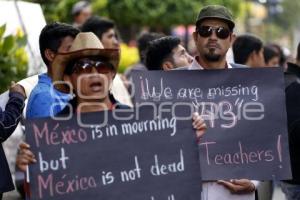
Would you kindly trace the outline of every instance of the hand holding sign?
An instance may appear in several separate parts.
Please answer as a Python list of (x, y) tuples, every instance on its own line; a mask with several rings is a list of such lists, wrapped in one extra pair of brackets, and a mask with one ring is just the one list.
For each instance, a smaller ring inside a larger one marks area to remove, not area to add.
[(201, 116), (200, 116), (198, 112), (194, 112), (196, 113), (193, 113), (193, 124), (192, 124), (194, 129), (196, 129), (196, 134), (198, 142), (200, 142), (201, 137), (204, 135), (207, 129), (206, 123), (205, 122)]
[(237, 194), (247, 194), (255, 191), (255, 186), (250, 180), (246, 179), (234, 179), (230, 181), (226, 181), (222, 180), (217, 181), (218, 183), (223, 185), (231, 191), (232, 193)]
[(34, 163), (36, 163), (36, 160), (34, 155), (30, 150), (30, 145), (24, 142), (22, 142), (21, 144), (20, 142), (19, 149), (20, 149), (17, 156), (16, 160), (16, 164), (19, 169), (24, 172), (26, 171), (28, 165)]

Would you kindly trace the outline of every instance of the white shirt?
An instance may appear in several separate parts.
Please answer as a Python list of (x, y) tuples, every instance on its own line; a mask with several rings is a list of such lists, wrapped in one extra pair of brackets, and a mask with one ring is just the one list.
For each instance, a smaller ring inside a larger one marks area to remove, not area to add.
[[(189, 67), (188, 65), (188, 70), (203, 70), (204, 69), (198, 62), (196, 58), (196, 56), (193, 60), (193, 61)], [(231, 64), (230, 66), (230, 63), (227, 62), (227, 67), (229, 68), (233, 68)]]

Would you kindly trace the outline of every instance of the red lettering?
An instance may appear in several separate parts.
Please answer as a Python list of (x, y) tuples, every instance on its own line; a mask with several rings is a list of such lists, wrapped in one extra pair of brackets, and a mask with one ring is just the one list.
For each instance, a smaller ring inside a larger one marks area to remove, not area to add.
[(270, 162), (274, 160), (274, 156), (272, 155), (272, 151), (270, 150), (266, 151), (265, 152), (265, 157), (269, 157), (270, 158), (265, 158), (265, 161)]
[[(65, 194), (64, 190), (63, 192), (64, 183), (61, 181), (60, 181), (56, 183), (55, 187), (56, 193), (57, 193), (61, 195)], [(62, 187), (62, 191), (60, 190)]]
[(47, 198), (59, 195), (65, 195), (69, 193), (73, 193), (77, 191), (81, 191), (86, 190), (97, 187), (96, 181), (94, 177), (90, 176), (91, 177), (79, 177), (77, 176), (73, 177), (69, 177), (65, 174), (58, 180), (54, 179), (52, 174), (51, 174), (46, 177), (46, 180), (42, 175), (38, 175), (38, 194), (39, 199), (47, 199)]
[(242, 147), (242, 146), (241, 142), (237, 143), (239, 144), (240, 154), (241, 162), (243, 165), (244, 162), (244, 158), (243, 160), (244, 156), (247, 164), (248, 164), (248, 155), (247, 154), (243, 152)]
[(36, 146), (39, 147), (40, 145), (39, 140), (43, 138), (46, 134), (46, 140), (47, 144), (49, 143), (48, 136), (49, 132), (48, 129), (48, 125), (46, 121), (42, 130), (41, 132), (38, 126), (37, 128), (37, 126), (34, 122), (33, 124), (33, 128), (35, 139)]
[(253, 163), (257, 162), (258, 161), (257, 158), (257, 154), (254, 152), (250, 152), (249, 155), (249, 161)]
[(223, 159), (222, 155), (217, 154), (215, 157), (215, 163), (218, 165), (222, 165), (225, 163), (221, 162), (220, 163), (218, 162), (223, 160)]
[(85, 177), (84, 176), (81, 180), (80, 178), (80, 188), (83, 190), (87, 190), (89, 188), (87, 183), (88, 181), (89, 180)]
[(67, 183), (68, 186), (67, 187), (66, 192), (69, 193), (74, 192), (73, 184), (75, 183), (75, 180), (69, 180)]
[(53, 197), (53, 175), (51, 174), (49, 174), (45, 182), (44, 180), (42, 176), (43, 175), (38, 175), (38, 184), (39, 198), (42, 199), (43, 199), (43, 189), (48, 190), (46, 189), (50, 190), (48, 191), (51, 197), (52, 195)]
[(51, 144), (56, 145), (58, 145), (60, 143), (59, 140), (58, 133), (54, 132), (52, 132), (50, 136), (50, 140)]
[(226, 155), (225, 153), (224, 159), (224, 163), (227, 164), (232, 164), (231, 155), (232, 154), (227, 153)]
[(210, 165), (209, 154), (208, 145), (211, 144), (216, 144), (216, 142), (207, 142), (203, 143), (200, 143), (200, 146), (205, 145), (206, 154), (207, 164)]
[(83, 142), (87, 141), (87, 134), (83, 129), (79, 129), (78, 134), (78, 138), (80, 142)]
[(238, 152), (237, 154), (236, 152), (233, 156), (233, 163), (235, 164), (239, 164), (241, 163), (237, 160), (240, 160)]
[(262, 160), (261, 155), (265, 152), (263, 151), (257, 151), (258, 153), (258, 158), (260, 162)]

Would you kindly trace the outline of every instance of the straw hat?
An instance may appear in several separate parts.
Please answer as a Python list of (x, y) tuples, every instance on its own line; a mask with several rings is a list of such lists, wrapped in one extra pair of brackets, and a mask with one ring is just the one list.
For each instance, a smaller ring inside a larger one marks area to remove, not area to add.
[(52, 64), (52, 71), (53, 81), (62, 81), (65, 69), (69, 62), (79, 58), (94, 56), (99, 56), (107, 58), (110, 63), (114, 66), (115, 70), (117, 70), (119, 62), (120, 57), (120, 53), (119, 49), (104, 49), (104, 48), (101, 42), (95, 34), (91, 32), (87, 32), (83, 33), (79, 33), (74, 40), (68, 52), (64, 53), (58, 53), (55, 57)]

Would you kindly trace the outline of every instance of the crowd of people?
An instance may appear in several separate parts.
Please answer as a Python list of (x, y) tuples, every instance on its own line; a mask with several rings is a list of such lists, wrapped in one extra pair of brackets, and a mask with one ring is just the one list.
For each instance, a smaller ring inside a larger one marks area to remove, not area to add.
[[(72, 12), (75, 21), (73, 25), (57, 22), (46, 25), (41, 32), (39, 40), (40, 54), (47, 68), (47, 73), (39, 75), (38, 82), (30, 94), (26, 94), (24, 88), (18, 84), (11, 85), (9, 100), (4, 111), (0, 110), (0, 139), (2, 143), (11, 135), (22, 117), (25, 97), (29, 100), (26, 109), (26, 119), (33, 119), (47, 117), (52, 117), (64, 114), (90, 112), (119, 109), (126, 109), (133, 106), (129, 93), (131, 89), (127, 82), (131, 77), (132, 71), (137, 70), (199, 70), (266, 67), (284, 67), (289, 78), (286, 82), (286, 100), (291, 161), (293, 180), (281, 181), (281, 187), (288, 200), (300, 199), (300, 150), (298, 146), (300, 142), (300, 46), (298, 50), (298, 55), (295, 63), (287, 63), (280, 46), (273, 44), (264, 44), (262, 40), (254, 35), (248, 34), (238, 35), (234, 32), (235, 24), (232, 14), (227, 8), (219, 5), (210, 5), (202, 8), (195, 22), (195, 30), (192, 36), (196, 47), (197, 53), (194, 57), (186, 50), (178, 37), (165, 35), (160, 33), (143, 33), (137, 40), (140, 57), (140, 62), (128, 69), (123, 76), (117, 73), (120, 56), (119, 36), (114, 21), (92, 15), (91, 8), (87, 2), (81, 1), (73, 7)], [(204, 182), (202, 186), (202, 199), (215, 200), (253, 200), (258, 198), (256, 192), (260, 181), (243, 179)], [(0, 146), (0, 199), (2, 199), (2, 194), (14, 188), (10, 173), (2, 146)], [(36, 162), (36, 157), (26, 142), (22, 142), (19, 147), (16, 163), (18, 169), (25, 173), (28, 165)], [(197, 137), (201, 138), (207, 128), (205, 122), (196, 112), (193, 117), (193, 124)], [(234, 63), (228, 62), (226, 55), (232, 47)], [(28, 196), (26, 189), (23, 195)], [(105, 105), (99, 106), (99, 102)]]

